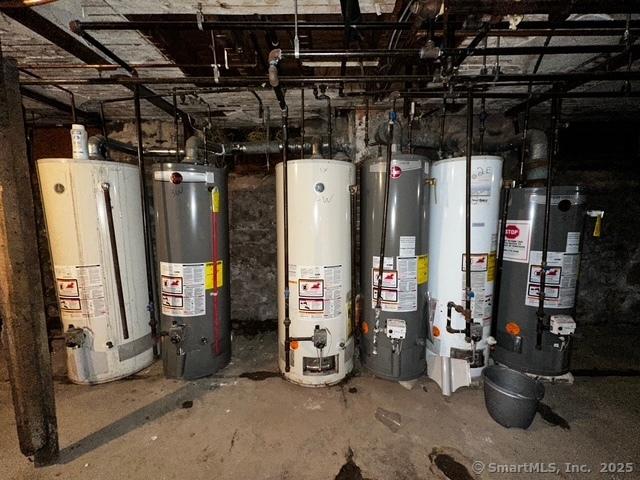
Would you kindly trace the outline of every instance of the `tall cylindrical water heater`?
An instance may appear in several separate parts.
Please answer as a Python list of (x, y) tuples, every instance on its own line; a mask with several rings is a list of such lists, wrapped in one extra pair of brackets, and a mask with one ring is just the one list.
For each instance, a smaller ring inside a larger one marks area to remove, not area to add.
[(146, 266), (142, 216), (139, 170), (134, 166), (113, 162), (65, 159), (42, 159), (37, 162), (44, 210), (56, 281), (61, 316), (66, 340), (68, 376), (73, 383), (90, 384), (106, 382), (130, 375), (150, 365), (153, 359)]
[(428, 163), (424, 156), (396, 153), (392, 157), (389, 181), (389, 198), (380, 305), (380, 311), (376, 314), (378, 294), (380, 249), (385, 188), (386, 162), (384, 158), (371, 159), (364, 162), (361, 169), (361, 263), (361, 290), (363, 299), (361, 349), (361, 363), (378, 376), (394, 380), (409, 380), (419, 377), (425, 371), (425, 350), (427, 331), (428, 293), (427, 289), (428, 273), (428, 210), (429, 206)]
[[(307, 386), (322, 386), (334, 384), (343, 379), (353, 368), (354, 340), (350, 316), (351, 296), (351, 205), (352, 199), (351, 186), (355, 184), (355, 166), (347, 161), (316, 159), (287, 161), (288, 232), (285, 232), (284, 184), (283, 163), (276, 166), (277, 184), (278, 287), (278, 309), (279, 367), (288, 381)], [(285, 325), (285, 234), (288, 234), (288, 256), (289, 328)]]
[(500, 196), (502, 177), (502, 158), (494, 156), (473, 156), (471, 163), (471, 247), (470, 251), (471, 303), (471, 335), (467, 336), (465, 330), (467, 323), (464, 314), (456, 311), (454, 305), (465, 307), (466, 290), (466, 158), (462, 157), (437, 161), (432, 166), (433, 189), (430, 199), (430, 228), (429, 232), (430, 266), (429, 288), (431, 297), (429, 335), (427, 351), (428, 375), (437, 382), (446, 396), (460, 387), (468, 385), (480, 375), (487, 362), (489, 353), (488, 339), (491, 332), (493, 289), (496, 270), (496, 253)]
[(194, 379), (212, 374), (227, 365), (231, 356), (230, 321), (229, 235), (226, 169), (185, 163), (156, 164), (153, 169), (157, 256), (159, 264), (159, 294), (161, 305), (162, 354), (165, 376), (172, 378)]
[(581, 247), (581, 239), (586, 211), (586, 198), (580, 186), (567, 187), (552, 187), (547, 262), (545, 281), (544, 319), (538, 336), (538, 319), (537, 315), (541, 277), (541, 268), (546, 188), (517, 188), (510, 191), (506, 226), (504, 235), (503, 258), (496, 331), (497, 346), (492, 356), (496, 361), (519, 371), (544, 376), (559, 376), (569, 371), (570, 340), (575, 328), (574, 320)]

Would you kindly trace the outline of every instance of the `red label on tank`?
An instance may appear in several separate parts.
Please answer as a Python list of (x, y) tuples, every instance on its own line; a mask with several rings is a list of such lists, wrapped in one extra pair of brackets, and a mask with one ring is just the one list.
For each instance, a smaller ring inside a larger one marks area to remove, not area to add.
[(515, 225), (507, 225), (506, 227), (505, 234), (506, 238), (510, 239), (511, 240), (515, 239), (519, 236), (520, 232), (520, 229)]
[(395, 165), (391, 167), (391, 177), (392, 179), (396, 179), (400, 177), (402, 173), (402, 169), (399, 166)]

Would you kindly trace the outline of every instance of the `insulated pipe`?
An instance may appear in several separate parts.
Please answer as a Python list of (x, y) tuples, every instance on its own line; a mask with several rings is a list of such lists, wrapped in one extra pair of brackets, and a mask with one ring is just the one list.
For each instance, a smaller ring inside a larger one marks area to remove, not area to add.
[[(96, 135), (88, 138), (88, 146), (89, 158), (93, 160), (105, 160), (105, 155), (102, 153), (106, 150), (114, 150), (128, 155), (135, 156), (137, 155), (137, 147), (132, 145), (117, 141), (111, 138), (106, 138), (101, 135)], [(144, 154), (151, 157), (172, 157), (176, 155), (175, 149), (149, 148), (144, 150)], [(184, 150), (180, 150), (179, 153), (184, 154)]]
[[(530, 95), (527, 100), (526, 105), (522, 137), (521, 156), (519, 164), (518, 177), (517, 183), (518, 187), (522, 187), (524, 185), (525, 175), (524, 171), (525, 167), (525, 161), (527, 153), (526, 143), (526, 139), (528, 134), (528, 128), (530, 112)], [(531, 85), (528, 90), (531, 91)]]
[(282, 111), (287, 110), (287, 107), (283, 90), (280, 82), (278, 68), (278, 64), (282, 57), (282, 49), (274, 49), (269, 53), (268, 64), (269, 62), (268, 73), (269, 82), (273, 89)]
[(177, 90), (173, 89), (172, 95), (174, 115), (174, 130), (176, 142), (176, 149), (175, 162), (178, 163), (180, 162), (180, 156), (178, 151), (179, 149), (179, 128), (177, 110), (177, 96), (176, 91)]

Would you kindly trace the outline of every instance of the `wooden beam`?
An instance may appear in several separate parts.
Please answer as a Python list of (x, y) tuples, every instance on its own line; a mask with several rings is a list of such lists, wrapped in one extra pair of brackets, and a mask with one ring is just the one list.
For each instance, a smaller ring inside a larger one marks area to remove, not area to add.
[(15, 62), (10, 60), (2, 60), (0, 72), (0, 166), (0, 310), (2, 337), (2, 346), (9, 373), (20, 448), (24, 455), (33, 457), (37, 466), (50, 464), (56, 461), (59, 452), (51, 360), (48, 345), (37, 241), (36, 223), (25, 136), (18, 72)]

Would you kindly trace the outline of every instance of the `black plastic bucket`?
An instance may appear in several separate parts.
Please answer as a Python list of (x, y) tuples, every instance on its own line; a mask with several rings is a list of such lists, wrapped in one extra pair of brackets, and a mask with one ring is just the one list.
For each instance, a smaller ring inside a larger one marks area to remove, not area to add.
[(483, 373), (485, 402), (487, 410), (495, 421), (507, 428), (528, 428), (532, 423), (537, 411), (538, 403), (544, 396), (545, 391), (542, 383), (524, 374), (503, 366), (495, 365), (485, 369)]

